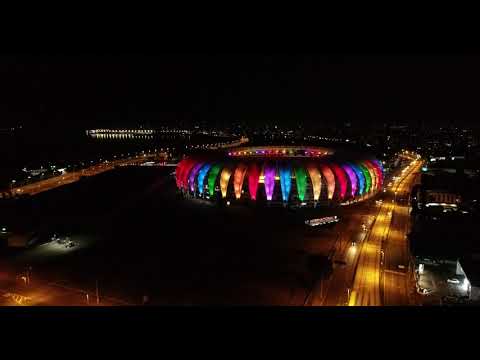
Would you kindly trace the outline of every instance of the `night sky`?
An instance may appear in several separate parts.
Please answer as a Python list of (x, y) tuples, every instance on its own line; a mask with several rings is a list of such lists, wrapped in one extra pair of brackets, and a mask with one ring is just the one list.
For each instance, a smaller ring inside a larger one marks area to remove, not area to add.
[(340, 124), (350, 121), (354, 124), (406, 123), (432, 125), (442, 124), (473, 125), (480, 116), (480, 56), (346, 56), (210, 54), (148, 55), (0, 56), (0, 116), (3, 124), (43, 127), (84, 127), (119, 126), (141, 122), (154, 126), (179, 124), (185, 126), (199, 122), (219, 126), (228, 125), (234, 121), (245, 121), (253, 125), (263, 121), (290, 126), (301, 124), (308, 126)]

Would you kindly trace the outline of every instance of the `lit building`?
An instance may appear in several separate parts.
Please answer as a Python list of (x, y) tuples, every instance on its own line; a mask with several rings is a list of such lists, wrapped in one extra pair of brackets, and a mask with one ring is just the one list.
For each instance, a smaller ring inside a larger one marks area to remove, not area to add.
[(426, 202), (425, 206), (433, 206), (430, 204), (442, 204), (445, 206), (457, 206), (461, 202), (461, 198), (458, 194), (452, 193), (446, 191), (438, 190), (425, 190), (425, 202)]
[(369, 198), (382, 188), (384, 175), (381, 162), (376, 159), (338, 152), (330, 148), (286, 146), (265, 146), (261, 147), (245, 147), (232, 149), (226, 152), (193, 155), (180, 161), (176, 169), (176, 185), (185, 195), (212, 199), (217, 198), (228, 200), (262, 200), (270, 203), (289, 204), (304, 206), (314, 206), (320, 203), (335, 203), (346, 204)]

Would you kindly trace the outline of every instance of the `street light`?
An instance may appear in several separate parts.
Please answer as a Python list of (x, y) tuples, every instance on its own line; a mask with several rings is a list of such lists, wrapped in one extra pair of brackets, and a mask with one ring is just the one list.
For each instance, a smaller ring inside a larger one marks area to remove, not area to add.
[(97, 306), (100, 302), (99, 293), (98, 283), (98, 280), (96, 280), (96, 300)]

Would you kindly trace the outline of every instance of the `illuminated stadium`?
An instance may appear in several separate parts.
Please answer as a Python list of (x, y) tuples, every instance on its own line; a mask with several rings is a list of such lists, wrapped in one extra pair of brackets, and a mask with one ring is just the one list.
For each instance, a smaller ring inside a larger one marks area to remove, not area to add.
[(235, 202), (262, 202), (298, 206), (316, 206), (320, 204), (348, 204), (366, 199), (377, 193), (382, 187), (384, 177), (382, 163), (371, 157), (337, 151), (333, 149), (317, 147), (265, 146), (261, 147), (241, 147), (222, 152), (191, 155), (180, 161), (176, 168), (176, 186), (185, 196), (215, 200), (223, 200), (229, 204)]

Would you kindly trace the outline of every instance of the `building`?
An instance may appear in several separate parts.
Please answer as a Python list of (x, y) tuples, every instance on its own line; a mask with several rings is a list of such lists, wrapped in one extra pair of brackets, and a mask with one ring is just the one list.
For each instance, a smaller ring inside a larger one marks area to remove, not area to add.
[(477, 217), (471, 213), (453, 209), (448, 212), (446, 208), (439, 206), (431, 206), (424, 209), (416, 215), (409, 237), (411, 254), (415, 263), (417, 286), (417, 293), (426, 296), (425, 303), (441, 303), (445, 301), (454, 302), (478, 298), (479, 270), (478, 255), (475, 259), (471, 254), (480, 254), (480, 247), (477, 240), (476, 231)]
[(232, 201), (250, 201), (299, 206), (316, 206), (320, 204), (346, 204), (366, 199), (378, 192), (383, 186), (383, 168), (381, 162), (368, 156), (342, 152), (328, 148), (288, 146), (263, 146), (261, 147), (245, 147), (233, 149), (225, 152), (220, 151), (212, 153), (194, 154), (182, 160), (176, 168), (176, 180), (178, 189), (186, 196), (222, 200), (228, 204)]
[(461, 202), (461, 195), (444, 190), (425, 190), (425, 207), (434, 206), (453, 207), (457, 207)]
[(422, 295), (427, 295), (431, 298), (426, 301), (433, 303), (457, 303), (463, 300), (469, 300), (471, 297), (472, 287), (468, 278), (458, 258), (440, 257), (431, 257), (419, 256), (415, 258), (415, 275), (417, 292)]

